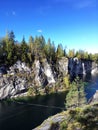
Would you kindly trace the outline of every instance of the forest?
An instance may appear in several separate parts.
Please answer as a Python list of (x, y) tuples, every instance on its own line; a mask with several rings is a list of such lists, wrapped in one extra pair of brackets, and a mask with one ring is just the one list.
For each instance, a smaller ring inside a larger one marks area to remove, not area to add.
[(43, 60), (41, 59), (45, 58), (50, 62), (54, 62), (54, 64), (57, 60), (58, 59), (65, 56), (68, 58), (70, 58), (77, 57), (78, 59), (87, 60), (91, 60), (96, 62), (97, 64), (98, 62), (98, 53), (94, 54), (89, 53), (82, 50), (75, 51), (75, 49), (69, 49), (67, 53), (66, 48), (65, 46), (65, 49), (61, 43), (57, 45), (53, 41), (52, 42), (50, 38), (46, 41), (44, 37), (45, 36), (34, 36), (36, 37), (30, 36), (28, 42), (26, 42), (25, 37), (22, 38), (21, 42), (18, 42), (18, 40), (15, 40), (15, 35), (13, 31), (8, 31), (5, 36), (1, 38), (0, 39), (0, 65), (5, 64), (9, 66), (13, 64), (18, 60), (22, 61), (23, 62), (28, 63), (29, 66), (31, 66), (35, 58), (36, 59)]

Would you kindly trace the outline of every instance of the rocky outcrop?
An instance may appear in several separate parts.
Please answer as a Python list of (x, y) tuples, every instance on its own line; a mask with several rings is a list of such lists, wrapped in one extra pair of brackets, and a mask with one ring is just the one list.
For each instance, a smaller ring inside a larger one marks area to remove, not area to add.
[(98, 72), (97, 65), (96, 63), (91, 61), (92, 60), (83, 60), (76, 58), (70, 58), (69, 61), (68, 65), (68, 69), (70, 76), (74, 76), (86, 74), (90, 73), (94, 73), (95, 71)]
[(93, 97), (90, 98), (88, 102), (90, 104), (97, 103), (98, 101), (98, 90), (96, 90), (95, 95), (94, 93)]
[(10, 76), (6, 76), (8, 77), (4, 76), (3, 76), (1, 77), (0, 78), (0, 100), (5, 99), (3, 98), (11, 97), (17, 94), (22, 92), (27, 89), (28, 86), (25, 78), (21, 77), (23, 78), (21, 78), (17, 76), (13, 76), (12, 77)]
[(33, 68), (34, 76), (34, 81), (36, 85), (41, 86), (41, 82), (40, 78), (41, 72), (41, 66), (39, 60), (35, 60)]
[(54, 75), (50, 66), (50, 63), (49, 65), (46, 59), (45, 59), (43, 63), (43, 73), (46, 75), (48, 83), (51, 84), (55, 83)]
[(60, 73), (64, 76), (66, 76), (68, 73), (68, 58), (62, 57), (64, 58), (59, 59), (57, 62), (57, 67), (58, 69), (57, 68), (59, 75)]
[(98, 128), (98, 101), (97, 103), (85, 106), (81, 108), (75, 108), (70, 110), (64, 111), (51, 117), (50, 117), (47, 119), (39, 126), (32, 130), (67, 130), (65, 129), (70, 130), (97, 130)]
[(34, 87), (32, 86), (40, 86), (40, 87), (55, 83), (54, 75), (51, 68), (50, 64), (48, 63), (46, 59), (45, 58), (43, 64), (41, 64), (39, 60), (35, 60), (33, 64), (32, 68), (27, 67), (26, 64), (19, 61), (18, 61), (12, 66), (7, 70), (5, 71), (8, 72), (4, 75), (3, 71), (0, 76), (1, 76), (0, 79), (0, 100), (10, 97), (14, 97), (20, 95), (22, 95), (30, 86)]
[[(43, 122), (40, 126), (32, 130), (50, 130), (52, 124), (55, 124), (59, 122), (60, 125), (60, 121), (61, 122), (67, 119), (66, 115), (63, 113), (59, 113), (61, 114), (58, 114), (49, 118)], [(56, 130), (56, 129), (55, 128), (55, 130)]]
[(31, 73), (31, 69), (30, 68), (26, 66), (26, 63), (19, 61), (17, 61), (13, 66), (9, 67), (8, 71), (7, 69), (7, 74), (13, 75), (19, 72), (20, 73), (26, 73), (24, 72), (28, 73)]
[(97, 65), (93, 62), (92, 61), (80, 60), (76, 58), (71, 58), (69, 59), (65, 57), (61, 57), (63, 58), (58, 59), (56, 63), (50, 63), (46, 60), (48, 59), (43, 59), (43, 61), (35, 60), (31, 68), (26, 65), (26, 63), (22, 63), (21, 61), (17, 61), (14, 65), (8, 68), (5, 66), (1, 66), (0, 69), (0, 98), (1, 100), (5, 98), (14, 96), (20, 94), (20, 95), (24, 93), (28, 88), (32, 86), (33, 87), (35, 86), (44, 87), (48, 85), (48, 86), (52, 86), (52, 84), (55, 84), (60, 78), (61, 77), (65, 76), (69, 73), (71, 77), (81, 74), (85, 74), (93, 72), (94, 74), (94, 69), (97, 73)]

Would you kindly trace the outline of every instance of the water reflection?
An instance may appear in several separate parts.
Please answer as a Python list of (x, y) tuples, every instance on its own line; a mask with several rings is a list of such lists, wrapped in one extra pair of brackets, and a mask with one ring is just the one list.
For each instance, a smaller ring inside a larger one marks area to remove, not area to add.
[[(44, 120), (50, 116), (51, 116), (61, 111), (61, 109), (56, 109), (45, 107), (41, 107), (26, 105), (20, 105), (16, 103), (12, 103), (2, 102), (0, 104), (0, 130), (30, 130), (35, 127), (42, 123)], [(62, 94), (55, 94), (44, 96), (42, 96), (36, 97), (30, 100), (29, 103), (40, 104), (51, 106), (55, 106), (64, 107), (65, 93), (60, 93)]]
[[(40, 107), (25, 105), (20, 105), (15, 103), (1, 102), (0, 105), (0, 130), (30, 130), (35, 127), (41, 124), (44, 120), (50, 116), (51, 116), (61, 111), (60, 109), (56, 109), (50, 108)], [(40, 104), (54, 106), (64, 107), (65, 95), (65, 93), (60, 93), (62, 94), (55, 94), (43, 96), (38, 96), (30, 100), (29, 99), (29, 103)], [(89, 74), (83, 77), (84, 81), (88, 82), (88, 85), (86, 87), (87, 98), (88, 100), (91, 96), (92, 97), (96, 90), (98, 90), (98, 74), (93, 75)]]
[(86, 87), (86, 95), (87, 99), (91, 98), (95, 93), (97, 89), (98, 91), (98, 74), (97, 73), (93, 75), (89, 74), (87, 76), (86, 74), (84, 78), (85, 80), (84, 81), (88, 83)]

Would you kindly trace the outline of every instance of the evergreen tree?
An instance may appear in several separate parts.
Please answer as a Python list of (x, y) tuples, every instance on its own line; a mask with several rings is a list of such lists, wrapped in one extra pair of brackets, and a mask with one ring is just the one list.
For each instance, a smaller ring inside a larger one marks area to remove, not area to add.
[(39, 57), (42, 57), (42, 46), (40, 40), (40, 38), (36, 36), (34, 40), (34, 55), (35, 59), (39, 59)]
[(84, 106), (86, 104), (86, 100), (84, 87), (84, 83), (80, 80), (78, 79), (80, 78), (76, 78), (75, 81), (74, 80), (70, 86), (70, 88), (69, 92), (66, 97), (66, 103), (65, 104), (67, 109), (71, 108), (80, 107)]
[(31, 35), (29, 38), (29, 52), (33, 54), (34, 48), (34, 39)]
[(63, 44), (58, 44), (56, 55), (57, 55), (57, 58), (63, 57), (64, 55), (64, 51), (62, 45)]
[(55, 46), (53, 41), (51, 44), (51, 39), (49, 38), (47, 42), (47, 44), (45, 44), (44, 48), (44, 52), (46, 56), (49, 61), (53, 60), (54, 62), (55, 58)]
[(14, 59), (15, 51), (14, 52), (15, 43), (14, 45), (15, 40), (15, 36), (13, 31), (9, 32), (7, 32), (5, 37), (4, 37), (2, 41), (3, 47), (3, 53), (4, 59), (6, 64), (10, 64), (9, 65), (14, 63)]
[(73, 58), (75, 55), (75, 50), (73, 49), (71, 50), (69, 50), (68, 55), (69, 58)]
[(31, 35), (29, 38), (29, 46), (28, 57), (31, 64), (32, 62), (32, 61), (34, 58), (33, 59), (34, 55), (34, 39)]
[(28, 47), (26, 43), (24, 36), (21, 43), (21, 61), (23, 62), (27, 62), (28, 60), (28, 56), (27, 55), (28, 51)]

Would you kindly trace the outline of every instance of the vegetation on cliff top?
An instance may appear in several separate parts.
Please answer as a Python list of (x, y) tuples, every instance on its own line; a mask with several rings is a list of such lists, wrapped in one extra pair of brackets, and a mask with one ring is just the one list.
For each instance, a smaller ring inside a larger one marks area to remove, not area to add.
[(41, 36), (36, 36), (34, 39), (31, 35), (29, 38), (29, 40), (27, 43), (24, 36), (21, 42), (19, 42), (15, 40), (15, 36), (13, 31), (9, 32), (7, 32), (6, 36), (0, 39), (0, 64), (4, 63), (8, 65), (12, 65), (13, 64), (18, 60), (20, 60), (29, 64), (29, 65), (33, 65), (32, 64), (35, 58), (36, 59), (42, 60), (43, 58), (47, 58), (48, 61), (53, 61), (55, 64), (55, 61), (59, 58), (63, 57), (64, 56), (69, 57), (69, 58), (77, 56), (79, 59), (90, 60), (95, 60), (93, 61), (98, 62), (98, 54), (87, 54), (89, 53), (82, 50), (76, 51), (73, 49), (68, 51), (70, 52), (66, 53), (66, 47), (64, 50), (62, 44), (58, 44), (58, 46), (56, 47), (54, 42), (51, 42), (50, 37), (46, 43), (44, 36), (43, 38), (42, 34)]
[(87, 106), (84, 108), (78, 108), (71, 110), (68, 111), (68, 120), (64, 120), (60, 125), (60, 129), (58, 130), (97, 130), (98, 128), (98, 104), (93, 104), (95, 105)]
[(40, 126), (34, 129), (35, 130), (41, 130), (45, 128), (50, 128), (47, 130), (98, 130), (98, 102), (97, 104), (89, 105), (86, 106), (82, 108), (77, 108), (66, 111), (64, 111), (54, 116), (49, 118), (43, 122)]

